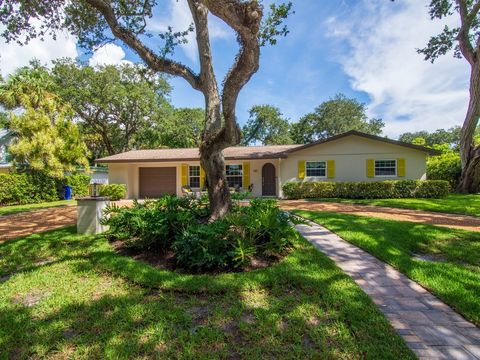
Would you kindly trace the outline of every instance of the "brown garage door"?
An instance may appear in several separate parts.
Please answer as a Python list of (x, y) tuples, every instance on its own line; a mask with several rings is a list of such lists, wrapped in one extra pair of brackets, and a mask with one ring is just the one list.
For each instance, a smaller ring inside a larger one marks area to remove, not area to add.
[(139, 184), (140, 198), (158, 198), (165, 194), (176, 194), (176, 167), (150, 167), (148, 168), (140, 168), (139, 177)]

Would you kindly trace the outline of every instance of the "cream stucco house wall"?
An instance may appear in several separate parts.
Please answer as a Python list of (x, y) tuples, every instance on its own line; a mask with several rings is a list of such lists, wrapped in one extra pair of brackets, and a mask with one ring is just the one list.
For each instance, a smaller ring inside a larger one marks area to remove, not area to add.
[[(253, 196), (273, 196), (282, 197), (282, 185), (290, 181), (374, 181), (408, 179), (426, 179), (426, 162), (427, 156), (436, 154), (431, 149), (354, 131), (304, 145), (286, 145), (255, 147), (232, 147), (224, 150), (227, 180), (232, 187), (251, 190)], [(159, 149), (132, 151), (100, 159), (96, 162), (108, 164), (109, 170), (109, 183), (127, 184), (128, 198), (158, 197), (165, 193), (182, 194), (187, 187), (193, 191), (201, 191), (205, 186), (205, 176), (200, 166), (198, 149)]]

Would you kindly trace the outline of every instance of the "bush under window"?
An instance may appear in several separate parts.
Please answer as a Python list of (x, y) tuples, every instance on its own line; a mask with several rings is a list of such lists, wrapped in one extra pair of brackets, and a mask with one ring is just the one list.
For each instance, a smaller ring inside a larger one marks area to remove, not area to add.
[(282, 189), (285, 196), (290, 199), (315, 198), (340, 198), (363, 199), (405, 198), (437, 198), (445, 196), (450, 192), (451, 188), (449, 182), (442, 180), (390, 180), (388, 181), (366, 182), (289, 182), (283, 185)]

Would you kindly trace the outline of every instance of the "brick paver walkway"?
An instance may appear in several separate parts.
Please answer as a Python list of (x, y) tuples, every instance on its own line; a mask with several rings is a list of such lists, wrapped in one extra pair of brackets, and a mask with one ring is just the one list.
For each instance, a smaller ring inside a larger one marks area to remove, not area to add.
[(373, 300), (390, 321), (393, 326), (420, 359), (480, 359), (480, 329), (473, 324), (467, 321), (448, 306), (422, 287), (393, 268), (355, 246), (347, 242), (318, 224), (310, 223), (311, 225), (298, 225), (297, 228), (304, 237), (329, 257), (359, 285)]
[(0, 217), (0, 242), (11, 239), (36, 233), (38, 233), (63, 227), (76, 224), (76, 219), (77, 213), (76, 206), (68, 206), (64, 207), (58, 207), (45, 209), (10, 215)]
[(338, 203), (321, 202), (302, 200), (283, 200), (278, 203), (284, 210), (298, 210), (321, 211), (342, 213), (373, 217), (401, 221), (405, 221), (429, 224), (472, 231), (480, 231), (480, 217), (450, 214), (407, 209), (393, 208), (368, 205), (361, 205)]

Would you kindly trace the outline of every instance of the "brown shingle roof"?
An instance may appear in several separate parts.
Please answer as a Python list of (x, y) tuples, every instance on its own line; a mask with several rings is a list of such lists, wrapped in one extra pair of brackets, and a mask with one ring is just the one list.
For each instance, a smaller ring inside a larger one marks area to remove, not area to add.
[[(142, 150), (134, 150), (106, 157), (96, 160), (97, 163), (147, 162), (176, 161), (192, 161), (199, 160), (199, 152), (198, 148), (187, 148), (185, 149), (164, 149)], [(224, 150), (224, 155), (226, 160), (257, 159), (265, 159), (286, 158), (285, 152), (301, 145), (273, 145), (267, 146), (230, 147)]]
[[(320, 140), (309, 144), (301, 145), (282, 145), (235, 147), (230, 147), (224, 150), (225, 160), (269, 159), (286, 158), (288, 154), (308, 147), (318, 145), (340, 139), (344, 137), (353, 135), (363, 137), (369, 139), (413, 149), (427, 153), (431, 155), (439, 155), (438, 151), (424, 147), (382, 137), (367, 134), (353, 130), (329, 138)], [(142, 150), (135, 150), (106, 157), (96, 160), (97, 163), (117, 163), (140, 162), (194, 161), (199, 160), (199, 152), (198, 148), (186, 148), (184, 149), (164, 149)]]

